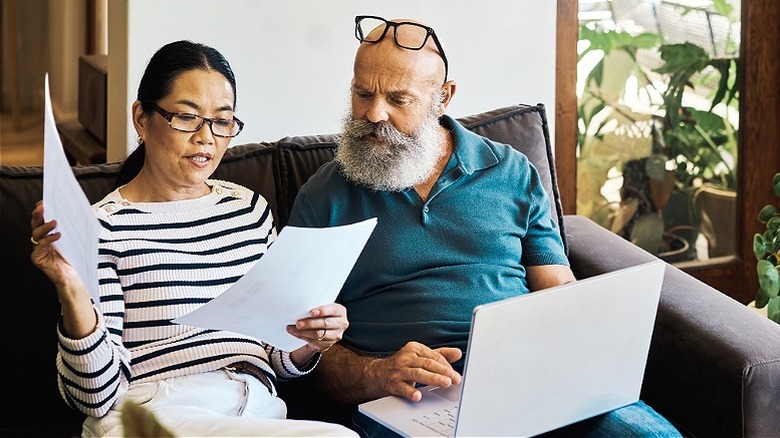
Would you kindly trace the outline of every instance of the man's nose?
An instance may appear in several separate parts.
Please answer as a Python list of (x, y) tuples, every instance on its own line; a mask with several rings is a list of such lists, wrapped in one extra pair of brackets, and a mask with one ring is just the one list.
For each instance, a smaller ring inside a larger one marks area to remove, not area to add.
[(369, 104), (366, 114), (366, 119), (374, 123), (383, 122), (388, 121), (389, 117), (389, 109), (387, 104), (384, 99), (378, 98), (374, 98)]

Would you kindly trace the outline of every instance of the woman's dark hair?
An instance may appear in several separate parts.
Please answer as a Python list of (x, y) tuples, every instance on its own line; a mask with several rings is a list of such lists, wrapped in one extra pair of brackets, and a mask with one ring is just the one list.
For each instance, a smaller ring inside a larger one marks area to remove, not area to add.
[[(181, 74), (195, 69), (214, 70), (222, 74), (231, 85), (234, 95), (234, 109), (236, 102), (236, 83), (234, 74), (228, 62), (220, 52), (213, 48), (202, 44), (184, 40), (166, 44), (157, 51), (149, 61), (139, 84), (137, 96), (145, 113), (150, 114), (154, 111), (149, 103), (155, 103), (169, 94), (173, 88), (174, 83)], [(120, 170), (115, 183), (115, 188), (122, 186), (134, 178), (140, 171), (144, 163), (145, 155), (145, 144), (141, 143), (125, 160)]]

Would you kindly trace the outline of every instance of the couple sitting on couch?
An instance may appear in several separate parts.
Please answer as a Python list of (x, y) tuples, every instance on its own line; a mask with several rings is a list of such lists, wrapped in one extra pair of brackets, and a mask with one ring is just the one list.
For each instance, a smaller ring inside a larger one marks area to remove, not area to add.
[[(300, 191), (288, 223), (299, 226), (337, 226), (377, 216), (378, 225), (335, 303), (320, 306), (286, 330), (307, 344), (289, 353), (242, 334), (177, 325), (170, 322), (221, 294), (258, 260), (277, 236), (270, 208), (262, 197), (239, 185), (209, 178), (244, 123), (235, 117), (236, 83), (228, 62), (214, 48), (186, 41), (173, 42), (156, 51), (144, 73), (131, 114), (140, 145), (125, 161), (114, 191), (92, 207), (100, 223), (98, 276), (101, 308), (94, 307), (84, 283), (51, 245), (60, 238), (55, 220), (45, 221), (42, 202), (32, 213), (32, 261), (55, 283), (62, 310), (58, 331), (57, 380), (65, 402), (87, 415), (83, 435), (122, 435), (122, 402), (142, 403), (175, 435), (271, 436), (354, 435), (354, 431), (331, 423), (286, 419), (286, 405), (276, 394), (276, 378), (286, 379), (314, 372), (314, 380), (339, 401), (352, 404), (392, 394), (417, 402), (421, 397), (417, 384), (448, 386), (461, 380), (459, 364), (467, 343), (471, 311), (475, 305), (574, 281), (547, 198), (534, 168), (520, 152), (472, 133), (444, 113), (457, 87), (447, 77), (447, 62), (442, 45), (431, 28), (415, 22), (359, 16), (355, 28), (360, 45), (355, 56), (350, 119), (345, 122), (335, 160), (322, 166)], [(674, 426), (641, 402), (552, 432), (557, 435), (679, 436)], [(356, 413), (354, 429), (364, 435), (390, 434), (387, 429)], [(485, 228), (502, 230), (500, 236), (476, 242), (467, 236), (485, 236)], [(484, 201), (511, 197), (504, 203)]]

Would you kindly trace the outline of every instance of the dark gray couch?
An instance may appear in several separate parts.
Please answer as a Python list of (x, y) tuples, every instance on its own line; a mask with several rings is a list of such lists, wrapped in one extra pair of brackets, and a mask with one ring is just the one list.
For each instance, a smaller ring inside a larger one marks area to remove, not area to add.
[[(688, 436), (780, 436), (780, 327), (728, 297), (670, 265), (667, 269), (641, 397), (673, 422)], [(2, 413), (1, 436), (77, 436), (83, 417), (66, 406), (57, 392), (55, 366), (56, 343), (55, 330), (59, 307), (54, 289), (45, 277), (30, 263), (30, 213), (42, 194), (42, 167), (0, 166), (0, 227), (2, 234), (0, 273), (3, 282), (0, 324), (2, 333)], [(469, 128), (487, 137), (510, 144), (528, 155), (539, 171), (555, 208), (554, 216), (563, 230), (569, 258), (578, 279), (645, 262), (655, 257), (581, 216), (564, 216), (560, 206), (544, 107), (517, 105), (459, 119)], [(234, 181), (263, 194), (272, 206), (277, 228), (283, 228), (298, 189), (319, 166), (332, 158), (335, 142), (333, 134), (304, 137), (288, 137), (272, 143), (253, 143), (230, 147), (214, 177)], [(296, 396), (302, 389), (308, 391), (306, 379), (281, 385), (280, 392), (288, 402), (291, 417), (342, 420), (329, 405)], [(120, 163), (74, 167), (74, 171), (90, 202), (95, 202), (111, 191)]]

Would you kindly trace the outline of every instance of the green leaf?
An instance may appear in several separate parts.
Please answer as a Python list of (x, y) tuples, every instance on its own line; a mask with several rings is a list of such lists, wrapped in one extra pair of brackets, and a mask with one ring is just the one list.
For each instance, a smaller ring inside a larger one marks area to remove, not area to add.
[(154, 414), (145, 407), (126, 400), (122, 406), (121, 411), (121, 421), (124, 428), (125, 436), (146, 437), (174, 437), (174, 435), (159, 422)]
[(692, 119), (699, 124), (702, 129), (707, 132), (725, 132), (725, 123), (723, 117), (715, 113), (699, 110), (692, 107), (687, 107), (685, 108)]
[(776, 214), (771, 216), (766, 223), (767, 230), (771, 236), (776, 237), (780, 228), (780, 215)]
[(711, 103), (710, 110), (712, 110), (717, 104), (721, 102), (726, 95), (727, 91), (729, 91), (729, 78), (730, 60), (726, 59), (721, 60), (714, 60), (711, 64), (720, 74), (720, 78), (716, 93)]
[(777, 197), (780, 198), (780, 173), (776, 173), (773, 178), (773, 180), (774, 192)]
[(656, 46), (660, 43), (661, 39), (660, 35), (653, 33), (643, 33), (633, 37), (632, 41), (633, 45), (640, 49), (648, 49), (652, 48)]
[(779, 324), (780, 324), (780, 297), (775, 297), (770, 300), (767, 309), (767, 315), (769, 319)]
[(773, 218), (777, 212), (776, 208), (773, 205), (769, 204), (763, 207), (760, 211), (758, 216), (758, 220), (762, 223), (766, 224), (769, 220)]
[(769, 296), (773, 298), (778, 296), (778, 292), (780, 291), (780, 273), (779, 275), (777, 269), (773, 264), (766, 260), (759, 260), (757, 264), (757, 269), (759, 284), (762, 290)]
[(762, 235), (758, 233), (755, 233), (753, 241), (753, 249), (755, 256), (757, 260), (762, 260), (766, 252), (766, 247), (764, 243)]
[(681, 44), (672, 44), (662, 45), (659, 49), (662, 60), (666, 63), (653, 71), (660, 73), (672, 73), (687, 72), (689, 76), (696, 72), (701, 70), (708, 65), (710, 59), (706, 51), (698, 45), (688, 42)]
[(730, 4), (729, 4), (727, 0), (712, 0), (712, 6), (715, 10), (717, 12), (725, 17), (729, 17), (734, 11), (734, 7)]
[(755, 306), (756, 308), (761, 309), (765, 307), (769, 302), (771, 298), (764, 290), (759, 287), (756, 293)]

